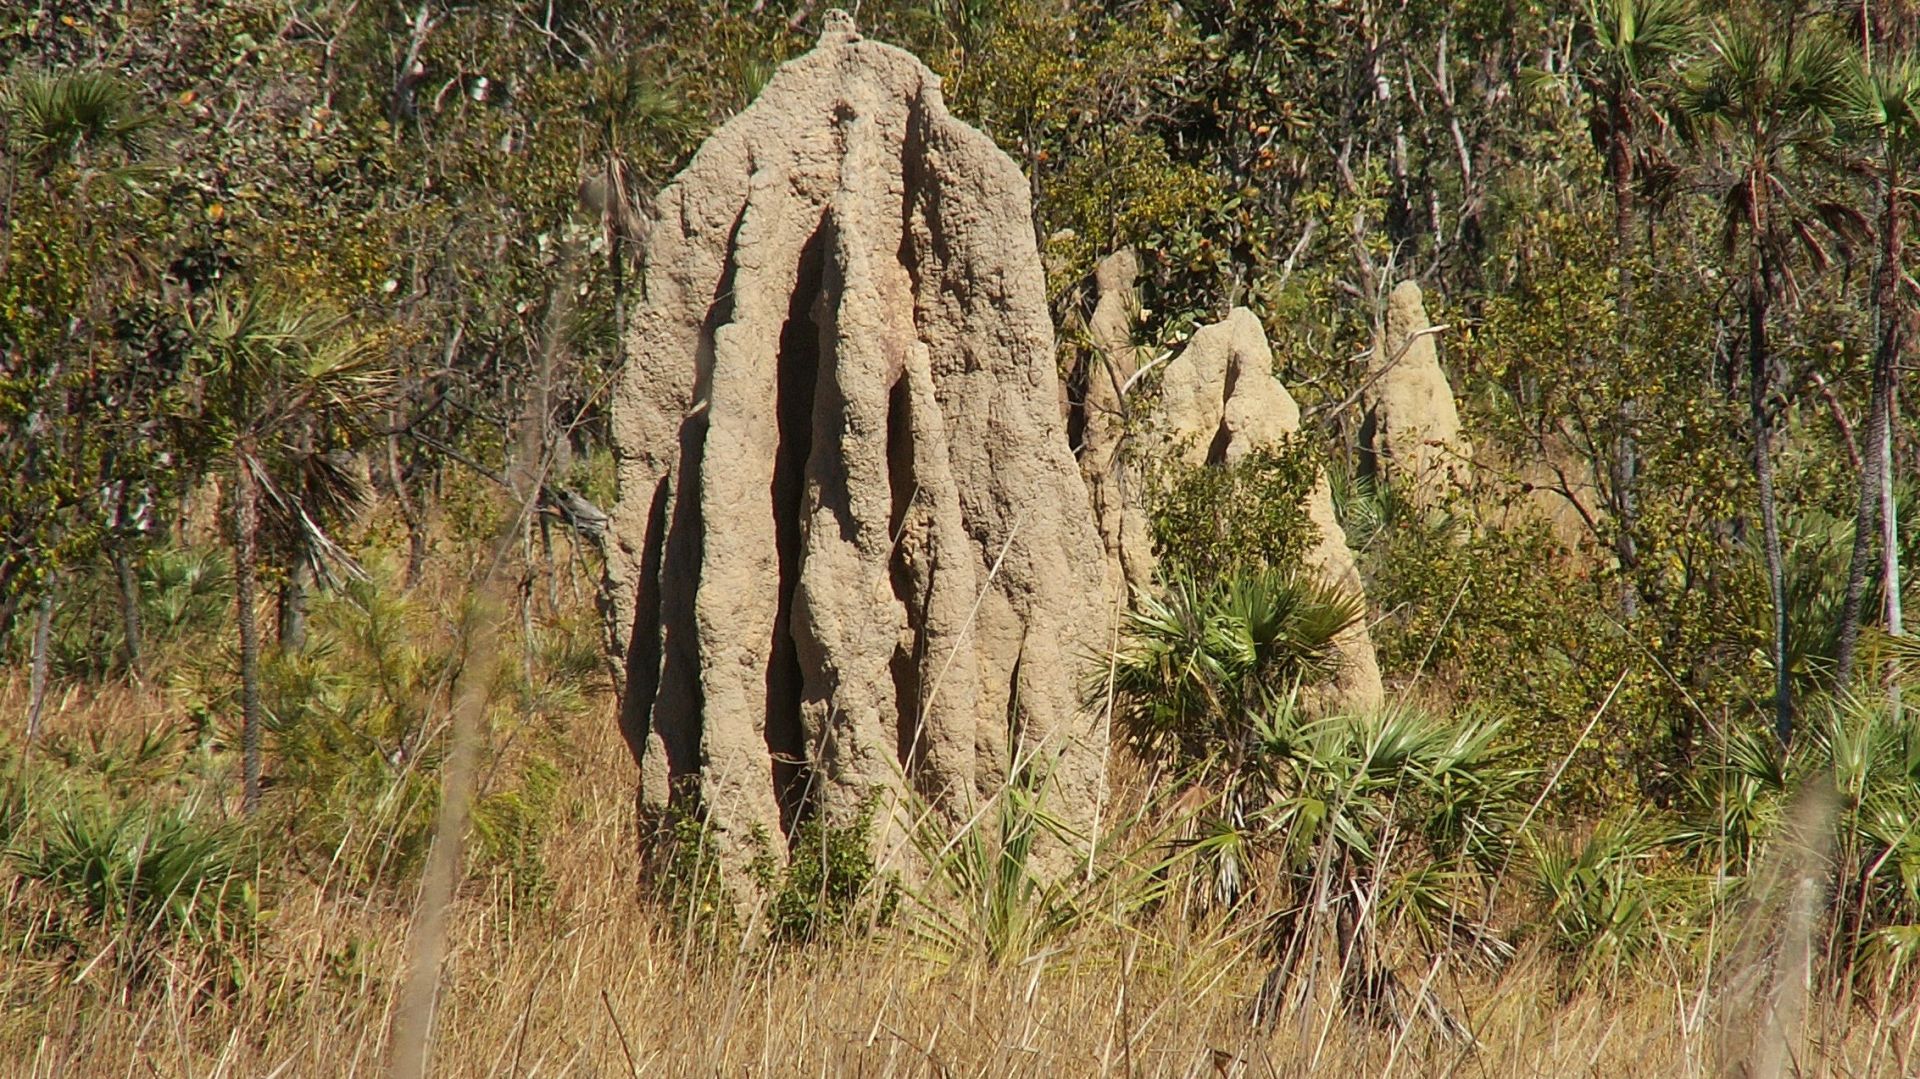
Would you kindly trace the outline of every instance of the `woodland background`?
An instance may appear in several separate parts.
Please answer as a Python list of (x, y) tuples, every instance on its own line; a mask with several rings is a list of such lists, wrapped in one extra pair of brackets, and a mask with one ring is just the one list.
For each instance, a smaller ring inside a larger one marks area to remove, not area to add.
[[(470, 835), (455, 890), (433, 1049), (443, 1071), (814, 1070), (1006, 1074), (1050, 1068), (1178, 1074), (1349, 1069), (1690, 1072), (1721, 1066), (1904, 1071), (1920, 1020), (1910, 977), (1920, 946), (1920, 734), (1899, 702), (1920, 663), (1901, 626), (1920, 540), (1909, 367), (1919, 286), (1904, 235), (1920, 205), (1920, 6), (1909, 1), (866, 2), (859, 24), (940, 71), (954, 112), (991, 134), (1027, 173), (1069, 375), (1097, 258), (1133, 244), (1148, 268), (1137, 340), (1157, 353), (1238, 303), (1259, 313), (1309, 429), (1297, 456), (1169, 481), (1154, 527), (1168, 570), (1121, 649), (1119, 815), (1088, 881), (1040, 881), (1019, 858), (1046, 808), (1013, 790), (964, 837), (931, 837), (935, 879), (907, 888), (865, 857), (861, 836), (803, 829), (764, 872), (770, 921), (749, 934), (703, 884), (696, 821), (642, 874), (598, 613), (599, 511), (613, 503), (605, 399), (653, 192), (819, 28), (814, 4), (536, 0), (32, 0), (0, 10), (0, 765), (0, 1053), (24, 1074), (268, 1072), (403, 1061), (436, 1007), (402, 992), (430, 854), (460, 686), (481, 687)], [(1356, 473), (1357, 400), (1388, 288), (1420, 281), (1484, 476), (1480, 494), (1424, 509)], [(1363, 573), (1393, 704), (1383, 715), (1306, 719), (1290, 691), (1321, 673), (1327, 620), (1249, 617), (1304, 601), (1287, 572), (1305, 459), (1325, 467)]]

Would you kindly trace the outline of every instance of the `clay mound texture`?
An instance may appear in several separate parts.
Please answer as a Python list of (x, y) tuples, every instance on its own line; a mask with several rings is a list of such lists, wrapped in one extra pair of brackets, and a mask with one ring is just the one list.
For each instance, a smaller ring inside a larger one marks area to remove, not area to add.
[(1142, 488), (1126, 449), (1126, 396), (1141, 366), (1140, 350), (1132, 343), (1132, 328), (1139, 305), (1135, 286), (1141, 271), (1136, 253), (1128, 247), (1111, 254), (1098, 265), (1094, 276), (1095, 304), (1083, 327), (1090, 347), (1078, 379), (1078, 432), (1074, 432), (1083, 477), (1089, 490), (1098, 529), (1105, 544), (1109, 585), (1120, 594), (1150, 586), (1153, 566), (1151, 543), (1141, 502)]
[(724, 867), (739, 871), (758, 849), (785, 850), (783, 838), (808, 813), (842, 824), (877, 804), (877, 841), (898, 843), (910, 788), (950, 820), (1000, 789), (1015, 761), (1047, 776), (1047, 807), (1071, 826), (1090, 826), (1103, 793), (1104, 726), (1081, 702), (1086, 671), (1108, 645), (1116, 608), (1106, 588), (1092, 511), (1064, 432), (1042, 265), (1033, 235), (1025, 177), (988, 138), (947, 114), (937, 78), (907, 52), (864, 40), (838, 16), (813, 50), (779, 69), (754, 104), (716, 132), (659, 199), (613, 404), (620, 498), (614, 512), (610, 618), (627, 663), (620, 725), (642, 770), (642, 804), (673, 801), (704, 816)]
[(1361, 433), (1362, 473), (1384, 475), (1404, 489), (1416, 505), (1430, 505), (1469, 485), (1473, 450), (1462, 434), (1459, 415), (1446, 374), (1440, 365), (1436, 342), (1418, 284), (1404, 280), (1391, 291), (1383, 336), (1376, 343), (1362, 403), (1366, 413)]
[[(1152, 429), (1163, 442), (1160, 452), (1183, 454), (1190, 465), (1233, 464), (1255, 450), (1274, 446), (1301, 430), (1301, 413), (1294, 399), (1274, 374), (1271, 348), (1256, 314), (1245, 308), (1235, 308), (1224, 321), (1200, 328), (1180, 354), (1166, 365)], [(1330, 710), (1368, 710), (1383, 703), (1383, 688), (1375, 650), (1364, 618), (1336, 638), (1335, 647), (1341, 661), (1334, 683), (1314, 704)], [(1318, 475), (1305, 507), (1318, 536), (1304, 558), (1306, 568), (1355, 596), (1364, 596), (1364, 586), (1342, 527), (1335, 516), (1329, 484), (1324, 474)]]

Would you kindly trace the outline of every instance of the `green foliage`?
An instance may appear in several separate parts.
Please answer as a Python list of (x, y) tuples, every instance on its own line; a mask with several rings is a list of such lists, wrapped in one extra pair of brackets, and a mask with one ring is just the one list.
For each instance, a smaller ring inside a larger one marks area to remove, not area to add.
[[(1298, 709), (1283, 707), (1261, 721), (1249, 785), (1258, 791), (1244, 825), (1259, 848), (1274, 854), (1279, 872), (1271, 899), (1284, 907), (1324, 898), (1329, 865), (1336, 879), (1365, 879), (1381, 890), (1374, 917), (1411, 919), (1432, 943), (1444, 940), (1468, 918), (1476, 904), (1473, 874), (1495, 868), (1511, 843), (1523, 809), (1518, 788), (1532, 773), (1500, 745), (1500, 723), (1469, 715), (1440, 719), (1406, 708), (1355, 716), (1304, 717)], [(1238, 876), (1253, 876), (1240, 866)]]
[(304, 652), (279, 656), (269, 667), (267, 681), (268, 728), (278, 749), (281, 810), (312, 872), (341, 878), (360, 887), (401, 885), (423, 862), (430, 840), (438, 786), (435, 770), (424, 766), (436, 758), (434, 709), (444, 708), (456, 658), (440, 640), (429, 614), (392, 589), (364, 581), (320, 603), (313, 616), (313, 640)]
[(1069, 834), (1057, 818), (1045, 810), (1042, 796), (1020, 784), (1008, 783), (986, 807), (949, 836), (933, 813), (920, 814), (913, 835), (914, 845), (931, 869), (925, 887), (908, 891), (920, 914), (913, 927), (932, 952), (954, 959), (975, 954), (996, 965), (1022, 961), (1078, 922), (1078, 912), (1064, 893), (1070, 886), (1044, 879), (1033, 862), (1033, 847), (1045, 834), (1063, 838)]
[(650, 884), (650, 897), (667, 911), (684, 944), (709, 945), (734, 938), (740, 919), (730, 896), (709, 827), (697, 816), (678, 805), (668, 806), (653, 824), (651, 842), (644, 848), (650, 864), (644, 879)]
[(871, 852), (874, 808), (872, 803), (855, 819), (837, 828), (818, 814), (798, 824), (788, 845), (788, 857), (782, 864), (764, 849), (751, 868), (766, 899), (765, 916), (769, 937), (780, 942), (807, 943), (836, 938), (890, 921), (899, 901), (898, 883), (891, 877), (877, 878)]
[(479, 864), (504, 880), (508, 892), (518, 904), (544, 904), (555, 888), (545, 863), (543, 847), (561, 806), (563, 789), (560, 768), (543, 756), (533, 755), (519, 765), (516, 786), (484, 795), (473, 804), (472, 835)]
[[(1271, 569), (1235, 570), (1207, 585), (1185, 576), (1176, 577), (1161, 596), (1143, 596), (1127, 615), (1120, 646), (1111, 667), (1118, 725), (1142, 752), (1177, 747), (1184, 765), (1245, 744), (1258, 714), (1300, 686), (1331, 676), (1339, 661), (1333, 650), (1334, 639), (1362, 616), (1362, 601), (1314, 577)], [(1104, 670), (1092, 691), (1103, 695), (1108, 689)]]
[[(1880, 702), (1848, 701), (1816, 713), (1783, 756), (1770, 731), (1754, 725), (1726, 730), (1712, 760), (1704, 761), (1682, 804), (1683, 826), (1675, 838), (1679, 850), (1734, 881), (1730, 899), (1750, 903), (1770, 879), (1767, 861), (1781, 843), (1811, 843), (1831, 870), (1829, 901), (1824, 917), (1835, 944), (1833, 959), (1843, 971), (1862, 959), (1896, 960), (1903, 928), (1920, 922), (1920, 785), (1920, 732), (1911, 716)], [(1811, 834), (1797, 841), (1789, 832), (1796, 815)]]
[(148, 148), (157, 116), (144, 108), (136, 88), (114, 72), (81, 70), (54, 74), (31, 72), (14, 79), (0, 99), (0, 110), (7, 114), (10, 149), (45, 168), (57, 160), (74, 160), (96, 147), (132, 156)]
[(1292, 438), (1275, 446), (1257, 449), (1230, 465), (1189, 466), (1171, 462), (1153, 470), (1146, 480), (1151, 537), (1168, 579), (1186, 574), (1205, 583), (1220, 579), (1236, 565), (1284, 567), (1294, 565), (1316, 538), (1303, 505), (1317, 478), (1318, 459), (1302, 440)]
[(19, 874), (49, 897), (41, 931), (92, 949), (109, 940), (119, 965), (136, 972), (159, 955), (184, 946), (204, 955), (227, 957), (252, 942), (258, 910), (254, 879), (255, 857), (251, 841), (230, 827), (208, 827), (181, 810), (138, 804), (116, 806), (72, 798), (40, 811), (23, 841), (17, 838), (8, 851)]
[(1541, 838), (1528, 837), (1533, 897), (1548, 941), (1556, 950), (1576, 960), (1580, 974), (1617, 976), (1623, 966), (1653, 951), (1674, 937), (1688, 897), (1685, 878), (1661, 871), (1660, 862), (1666, 839), (1643, 812), (1631, 811), (1623, 815), (1601, 819), (1586, 835), (1560, 833)]

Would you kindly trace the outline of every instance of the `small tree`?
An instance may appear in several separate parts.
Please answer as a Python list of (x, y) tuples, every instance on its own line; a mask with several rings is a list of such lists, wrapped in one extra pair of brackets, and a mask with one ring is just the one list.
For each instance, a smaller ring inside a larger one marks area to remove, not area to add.
[(351, 560), (323, 530), (324, 504), (351, 501), (350, 473), (324, 466), (318, 458), (360, 436), (382, 407), (393, 376), (377, 359), (370, 338), (357, 333), (342, 316), (267, 290), (216, 293), (188, 311), (198, 378), (202, 382), (205, 448), (231, 482), (231, 531), (242, 684), (244, 808), (256, 810), (260, 795), (261, 747), (260, 650), (255, 616), (263, 504), (300, 539), (300, 555), (322, 565), (351, 565)]
[(1848, 100), (1852, 64), (1843, 44), (1819, 25), (1789, 15), (1778, 26), (1722, 22), (1709, 35), (1710, 58), (1685, 88), (1681, 107), (1691, 135), (1706, 153), (1717, 155), (1727, 181), (1721, 189), (1725, 250), (1743, 256), (1743, 306), (1754, 470), (1759, 496), (1768, 582), (1773, 608), (1774, 726), (1784, 744), (1792, 735), (1793, 713), (1787, 657), (1788, 605), (1773, 462), (1775, 361), (1769, 340), (1776, 302), (1799, 294), (1794, 268), (1801, 255), (1817, 270), (1829, 263), (1822, 236), (1855, 232), (1845, 207), (1808, 200), (1797, 185), (1808, 157), (1829, 146)]
[[(1586, 21), (1591, 40), (1580, 67), (1580, 83), (1596, 104), (1591, 125), (1603, 154), (1613, 201), (1614, 261), (1616, 277), (1616, 313), (1623, 331), (1632, 324), (1635, 192), (1633, 153), (1640, 121), (1648, 113), (1648, 92), (1694, 39), (1696, 23), (1690, 0), (1587, 0)], [(1638, 561), (1633, 531), (1638, 460), (1634, 428), (1640, 416), (1636, 397), (1630, 390), (1620, 399), (1619, 426), (1611, 467), (1611, 497), (1615, 518), (1615, 549), (1622, 571), (1631, 570)], [(1629, 582), (1622, 596), (1630, 611), (1638, 600)]]
[(1920, 63), (1910, 57), (1875, 66), (1858, 81), (1851, 112), (1868, 137), (1877, 168), (1878, 255), (1872, 289), (1875, 336), (1868, 421), (1861, 464), (1854, 542), (1839, 630), (1838, 679), (1843, 688), (1851, 679), (1876, 526), (1884, 528), (1882, 582), (1889, 604), (1888, 630), (1897, 633), (1898, 555), (1892, 499), (1891, 423), (1896, 368), (1906, 343), (1911, 293), (1903, 283), (1903, 231), (1915, 192), (1906, 186), (1920, 150)]

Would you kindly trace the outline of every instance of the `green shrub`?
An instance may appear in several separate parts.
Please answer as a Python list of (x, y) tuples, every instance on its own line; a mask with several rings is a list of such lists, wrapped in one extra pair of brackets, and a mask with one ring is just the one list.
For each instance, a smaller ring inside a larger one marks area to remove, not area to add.
[(137, 974), (156, 956), (183, 946), (228, 960), (254, 938), (259, 907), (254, 881), (256, 858), (250, 841), (235, 828), (205, 825), (183, 811), (138, 804), (110, 806), (90, 801), (71, 801), (53, 807), (8, 849), (18, 873), (48, 899), (42, 930), (53, 940), (70, 940), (96, 950), (108, 939), (122, 968)]
[(1645, 813), (1635, 811), (1600, 821), (1587, 835), (1555, 834), (1541, 840), (1529, 839), (1533, 895), (1551, 947), (1574, 960), (1583, 977), (1604, 968), (1609, 977), (1617, 975), (1621, 967), (1671, 940), (1685, 911), (1686, 877), (1660, 868), (1666, 837), (1656, 830)]
[(891, 919), (899, 898), (898, 885), (891, 877), (877, 878), (871, 852), (874, 805), (870, 803), (856, 820), (837, 828), (818, 814), (800, 823), (788, 845), (788, 858), (783, 865), (766, 851), (756, 858), (752, 870), (766, 898), (766, 918), (770, 938), (781, 942), (811, 942), (845, 935), (868, 925), (883, 924)]
[[(1205, 583), (1177, 574), (1161, 596), (1145, 596), (1127, 616), (1111, 673), (1119, 727), (1140, 749), (1178, 748), (1182, 765), (1191, 765), (1224, 748), (1245, 746), (1256, 715), (1298, 685), (1331, 676), (1338, 661), (1332, 649), (1335, 638), (1362, 616), (1363, 601), (1313, 577), (1271, 569), (1231, 569)], [(1105, 695), (1107, 671), (1101, 671), (1092, 693)]]
[(1163, 580), (1185, 575), (1211, 583), (1236, 566), (1293, 567), (1316, 539), (1303, 504), (1317, 477), (1318, 459), (1300, 439), (1290, 439), (1275, 447), (1255, 450), (1230, 466), (1166, 464), (1150, 470), (1145, 480), (1152, 541), (1163, 568)]

